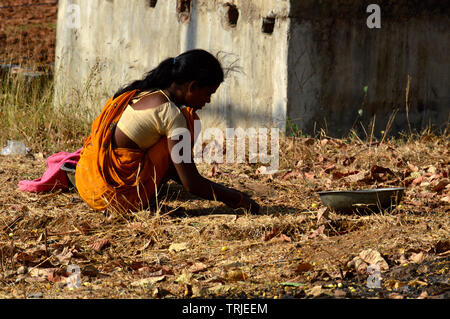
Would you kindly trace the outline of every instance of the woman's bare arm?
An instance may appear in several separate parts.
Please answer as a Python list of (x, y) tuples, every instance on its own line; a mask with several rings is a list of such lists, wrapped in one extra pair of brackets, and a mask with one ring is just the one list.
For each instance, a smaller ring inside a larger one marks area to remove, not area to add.
[[(187, 191), (204, 199), (220, 201), (233, 208), (242, 207), (248, 209), (253, 213), (259, 212), (259, 205), (249, 197), (243, 193), (211, 181), (200, 175), (194, 162), (192, 157), (189, 163), (173, 163), (181, 182)], [(173, 147), (178, 143), (183, 142), (174, 140), (169, 138), (168, 141), (169, 152), (171, 153)]]

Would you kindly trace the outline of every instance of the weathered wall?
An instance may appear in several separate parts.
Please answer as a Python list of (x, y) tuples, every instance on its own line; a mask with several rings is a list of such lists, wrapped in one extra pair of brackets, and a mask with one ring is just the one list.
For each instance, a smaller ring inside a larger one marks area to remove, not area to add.
[[(441, 127), (448, 123), (450, 101), (449, 84), (449, 10), (443, 1), (433, 0), (364, 1), (344, 0), (192, 0), (190, 21), (179, 21), (177, 11), (178, 0), (157, 0), (154, 8), (150, 8), (148, 0), (59, 0), (56, 63), (56, 104), (75, 103), (81, 100), (97, 112), (106, 100), (120, 87), (141, 76), (168, 56), (174, 56), (188, 49), (203, 48), (215, 53), (223, 50), (224, 66), (236, 60), (241, 72), (232, 72), (214, 96), (210, 106), (200, 112), (205, 126), (233, 127), (270, 126), (275, 124), (284, 129), (286, 116), (304, 132), (313, 133), (324, 127), (329, 135), (344, 135), (353, 127), (361, 131), (361, 121), (367, 132), (370, 121), (375, 120), (375, 135), (385, 130), (390, 116), (397, 110), (390, 132), (408, 129), (405, 102), (405, 92), (410, 75), (409, 104), (409, 121), (412, 128), (421, 129), (430, 123)], [(368, 3), (378, 3), (381, 8), (381, 29), (369, 29), (366, 25)], [(67, 6), (70, 2), (81, 6), (81, 24), (79, 29), (66, 28)], [(226, 3), (237, 6), (239, 17), (235, 27), (228, 26), (225, 16)], [(262, 33), (262, 21), (268, 14), (276, 17), (273, 34)], [(358, 114), (359, 109), (364, 110), (361, 118)], [(362, 90), (365, 86), (369, 87), (367, 93)]]
[[(431, 122), (435, 128), (448, 125), (450, 105), (450, 79), (449, 10), (443, 1), (363, 1), (356, 3), (350, 0), (332, 1), (319, 1), (292, 1), (289, 58), (289, 81), (287, 115), (302, 130), (311, 133), (323, 128), (331, 135), (344, 135), (353, 127), (364, 133), (359, 122), (361, 121), (370, 135), (369, 123), (375, 117), (375, 134), (379, 136), (386, 128), (390, 116), (398, 109), (391, 128), (392, 133), (409, 129), (406, 114), (406, 87), (410, 75), (409, 102), (409, 121), (412, 129), (422, 130)], [(369, 3), (378, 3), (381, 8), (381, 29), (369, 29), (366, 25), (366, 20), (370, 13), (365, 13)], [(367, 95), (363, 91), (364, 86), (368, 86)], [(358, 114), (359, 109), (363, 110), (362, 118)]]
[[(286, 113), (287, 73), (287, 37), (289, 22), (285, 19), (277, 20), (273, 33), (269, 35), (261, 32), (262, 18), (271, 11), (285, 17), (289, 9), (289, 1), (272, 1), (262, 0), (244, 1), (206, 0), (192, 1), (190, 21), (178, 21), (177, 0), (157, 0), (155, 8), (150, 8), (148, 0), (59, 0), (56, 63), (56, 104), (78, 103), (79, 96), (78, 92), (84, 92), (89, 85), (89, 101), (82, 103), (92, 103), (93, 108), (99, 110), (107, 99), (120, 87), (132, 80), (140, 78), (162, 60), (170, 56), (175, 56), (186, 50), (194, 48), (202, 48), (214, 53), (222, 51), (227, 54), (221, 54), (225, 66), (236, 60), (241, 72), (232, 72), (214, 96), (209, 107), (202, 110), (200, 115), (205, 125), (226, 126), (231, 127), (270, 126), (270, 119), (276, 119), (283, 127)], [(81, 21), (79, 30), (67, 28), (66, 21), (68, 17), (67, 8), (68, 4), (78, 4), (81, 8)], [(235, 27), (228, 26), (225, 17), (225, 3), (235, 4), (238, 9), (239, 17)]]

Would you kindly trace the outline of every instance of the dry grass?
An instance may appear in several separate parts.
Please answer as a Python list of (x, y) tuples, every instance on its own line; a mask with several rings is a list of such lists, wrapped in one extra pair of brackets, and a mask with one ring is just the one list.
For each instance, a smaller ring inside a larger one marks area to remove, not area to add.
[[(59, 151), (74, 151), (80, 147), (84, 136), (89, 132), (92, 115), (83, 102), (90, 99), (90, 89), (96, 86), (95, 74), (87, 80), (85, 89), (75, 93), (72, 104), (53, 109), (54, 92), (52, 83), (45, 77), (37, 81), (10, 74), (0, 74), (0, 148), (10, 139), (23, 139), (32, 152), (25, 156), (0, 156), (0, 298), (25, 298), (37, 293), (46, 298), (206, 298), (218, 296), (246, 298), (258, 297), (273, 298), (291, 297), (300, 298), (313, 296), (312, 287), (321, 287), (323, 296), (333, 295), (340, 289), (353, 298), (378, 297), (393, 297), (390, 293), (400, 293), (408, 297), (441, 295), (448, 288), (449, 250), (449, 147), (448, 130), (438, 137), (429, 132), (416, 136), (410, 132), (406, 138), (388, 139), (388, 129), (394, 117), (387, 124), (381, 142), (374, 138), (373, 125), (362, 138), (352, 131), (347, 139), (333, 139), (321, 134), (313, 138), (281, 138), (280, 171), (273, 176), (257, 174), (258, 164), (220, 164), (215, 172), (206, 164), (200, 165), (200, 172), (214, 180), (250, 193), (261, 205), (261, 215), (251, 215), (239, 210), (234, 211), (219, 203), (201, 200), (186, 193), (180, 185), (172, 183), (159, 189), (159, 207), (130, 214), (115, 212), (98, 213), (89, 209), (74, 190), (35, 194), (18, 191), (17, 185), (20, 180), (40, 178), (45, 170), (45, 157)], [(330, 213), (319, 218), (324, 211), (316, 191), (380, 187), (403, 186), (407, 189), (401, 208), (368, 215)], [(379, 251), (391, 269), (383, 275), (383, 288), (371, 292), (365, 285), (367, 274), (360, 273), (348, 265), (349, 261), (367, 248)], [(82, 288), (70, 290), (66, 284), (68, 264), (78, 264), (81, 269)], [(410, 266), (423, 268), (410, 276), (394, 277), (394, 270), (408, 270)], [(4, 52), (19, 52), (16, 45), (5, 47)], [(409, 81), (404, 99), (408, 109)], [(24, 30), (16, 35), (22, 40), (31, 36), (22, 36)], [(15, 62), (16, 56), (2, 60)], [(12, 12), (23, 16), (23, 10)], [(41, 46), (31, 46), (38, 51)], [(31, 61), (29, 54), (24, 61)]]
[[(82, 297), (93, 298), (171, 298), (224, 296), (229, 297), (303, 297), (310, 294), (310, 287), (343, 284), (343, 289), (350, 289), (351, 281), (361, 276), (347, 266), (348, 262), (362, 251), (371, 248), (380, 252), (391, 268), (402, 264), (415, 253), (422, 252), (426, 256), (423, 262), (435, 260), (442, 255), (442, 245), (449, 242), (449, 186), (440, 187), (448, 180), (449, 141), (446, 136), (425, 135), (408, 141), (392, 140), (371, 145), (358, 139), (340, 140), (329, 138), (281, 138), (280, 171), (275, 176), (257, 175), (257, 164), (225, 164), (218, 167), (212, 179), (248, 192), (261, 204), (261, 214), (254, 215), (232, 210), (219, 203), (201, 200), (185, 193), (180, 185), (170, 183), (159, 190), (160, 207), (125, 215), (114, 212), (97, 213), (89, 209), (74, 191), (32, 194), (17, 190), (18, 180), (38, 178), (45, 169), (45, 161), (41, 156), (2, 157), (0, 163), (0, 216), (3, 277), (0, 281), (2, 297), (24, 297), (39, 290), (46, 298)], [(376, 186), (406, 186), (407, 190), (402, 206), (390, 211), (368, 215), (331, 213), (318, 221), (318, 212), (323, 210), (316, 191), (328, 189), (368, 188)], [(71, 290), (64, 285), (64, 271), (69, 263), (80, 265), (82, 272), (82, 288)], [(370, 294), (360, 281), (359, 291), (347, 290), (357, 298)], [(205, 176), (212, 174), (210, 165), (200, 164), (200, 170)], [(28, 266), (28, 275), (18, 275), (16, 271), (22, 265)], [(48, 272), (39, 277), (33, 269), (43, 269)], [(448, 262), (442, 267), (443, 275), (448, 276)], [(334, 288), (324, 288), (326, 294), (334, 294)], [(374, 170), (376, 166), (391, 170)], [(286, 286), (290, 280), (297, 286)], [(305, 264), (312, 269), (301, 270)], [(138, 282), (147, 277), (147, 282)]]
[(73, 151), (80, 147), (83, 139), (89, 131), (91, 124), (85, 120), (91, 112), (85, 109), (81, 104), (63, 105), (55, 111), (53, 97), (54, 90), (51, 73), (38, 77), (28, 77), (21, 74), (13, 74), (6, 72), (0, 72), (0, 145), (5, 145), (7, 140), (24, 140), (25, 144), (35, 153), (42, 152), (46, 154), (51, 154), (62, 150)]

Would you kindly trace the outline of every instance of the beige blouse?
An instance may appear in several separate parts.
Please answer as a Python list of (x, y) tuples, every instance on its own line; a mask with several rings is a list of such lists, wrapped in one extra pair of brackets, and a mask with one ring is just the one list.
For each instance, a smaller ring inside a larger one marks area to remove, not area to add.
[(117, 127), (143, 150), (147, 149), (153, 145), (163, 136), (170, 138), (174, 135), (175, 128), (183, 128), (187, 129), (186, 119), (180, 109), (171, 101), (164, 103), (157, 107), (144, 110), (135, 110), (132, 106), (145, 96), (156, 92), (145, 91), (140, 93), (130, 101), (130, 105), (127, 106), (118, 122)]

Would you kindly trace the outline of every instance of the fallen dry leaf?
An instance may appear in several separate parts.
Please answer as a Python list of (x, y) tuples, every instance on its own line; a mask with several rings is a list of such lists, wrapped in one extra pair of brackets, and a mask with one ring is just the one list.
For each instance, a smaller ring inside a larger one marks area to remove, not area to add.
[(395, 176), (395, 175), (392, 170), (386, 167), (378, 166), (379, 165), (375, 165), (371, 167), (370, 171), (372, 179), (377, 180), (375, 181), (382, 182), (388, 180), (391, 176)]
[(355, 256), (349, 263), (348, 261), (347, 267), (350, 268), (354, 268), (357, 272), (362, 273), (366, 273), (366, 270), (368, 266), (368, 264), (362, 260), (359, 256)]
[(135, 222), (127, 224), (127, 228), (138, 231), (139, 232), (144, 233), (145, 231), (145, 230), (144, 226), (142, 222)]
[(409, 162), (407, 162), (407, 164), (411, 171), (416, 172), (419, 170), (418, 167)]
[(47, 278), (50, 282), (55, 283), (63, 281), (67, 280), (65, 279), (67, 278), (63, 277), (63, 273), (60, 268), (56, 269), (55, 269), (48, 272), (47, 277)]
[(389, 289), (398, 289), (408, 284), (406, 282), (398, 281), (400, 280), (390, 279), (392, 280), (387, 280), (384, 284), (385, 287)]
[(420, 184), (424, 181), (425, 177), (426, 176), (421, 175), (423, 176), (420, 176), (416, 178), (412, 181), (412, 185), (415, 185)]
[(169, 252), (175, 253), (180, 252), (184, 250), (188, 249), (189, 245), (189, 243), (185, 242), (181, 242), (183, 243), (172, 243), (169, 247)]
[(146, 277), (158, 277), (164, 275), (169, 275), (169, 274), (173, 275), (173, 273), (170, 269), (170, 271), (163, 270), (165, 269), (160, 269), (156, 271), (151, 272), (149, 268), (150, 267), (143, 267), (139, 269), (138, 268), (138, 272), (146, 275)]
[(430, 176), (429, 179), (430, 182), (443, 177), (443, 175), (441, 174), (434, 174)]
[(313, 266), (309, 263), (301, 263), (296, 267), (295, 271), (296, 273), (301, 274), (305, 272), (309, 271), (313, 269)]
[(327, 173), (327, 174), (336, 169), (336, 165), (335, 164), (332, 164), (328, 165), (328, 166), (324, 168), (324, 172)]
[(302, 143), (308, 146), (314, 145), (314, 144), (316, 140), (313, 138), (304, 138), (300, 141), (302, 141)]
[(315, 174), (312, 172), (305, 172), (304, 174), (304, 178), (308, 180), (315, 181)]
[(38, 250), (26, 252), (26, 251), (18, 253), (16, 256), (16, 260), (23, 263), (27, 265), (40, 263), (41, 259), (41, 258), (45, 256), (45, 249), (38, 249)]
[(208, 288), (207, 292), (210, 294), (220, 295), (228, 293), (232, 287), (230, 285), (224, 284), (225, 285), (220, 284), (209, 288)]
[(450, 196), (445, 196), (441, 198), (440, 201), (446, 203), (450, 203)]
[(138, 280), (131, 283), (131, 286), (137, 287), (136, 286), (144, 287), (150, 285), (152, 285), (158, 282), (162, 281), (167, 277), (164, 275), (161, 276), (151, 277)]
[(199, 262), (198, 262), (196, 263), (195, 263), (188, 268), (188, 271), (192, 273), (197, 273), (205, 270), (209, 267), (203, 263)]
[(83, 222), (76, 226), (76, 228), (84, 235), (88, 235), (92, 228), (88, 222)]
[(449, 240), (443, 241), (442, 239), (435, 244), (434, 250), (436, 254), (441, 254), (447, 252), (449, 249), (450, 251), (450, 242)]
[(325, 227), (326, 226), (322, 225), (312, 233), (309, 235), (308, 236), (309, 240), (310, 239), (314, 238), (320, 235), (321, 236), (325, 236), (323, 232), (324, 232)]
[(373, 165), (370, 170), (372, 174), (382, 174), (386, 173), (390, 174), (394, 174), (390, 168), (389, 170), (389, 168), (376, 165)]
[(413, 287), (423, 287), (428, 286), (428, 283), (427, 283), (416, 278), (408, 282), (408, 286)]
[(330, 209), (327, 207), (322, 207), (324, 208), (320, 208), (317, 214), (317, 223), (320, 223), (321, 219), (327, 219), (330, 212)]
[(248, 275), (240, 269), (235, 269), (237, 270), (229, 270), (227, 273), (226, 278), (231, 281), (243, 281), (247, 279), (248, 277)]
[(293, 171), (287, 173), (283, 176), (280, 178), (284, 181), (288, 180), (292, 178), (299, 178), (303, 175), (300, 174), (302, 173), (297, 170), (293, 170)]
[[(332, 174), (332, 176), (334, 180), (338, 180), (345, 177), (355, 174), (359, 173), (359, 171), (351, 171), (347, 172), (333, 171)], [(365, 173), (363, 172), (362, 172), (363, 174)]]
[(356, 159), (354, 156), (350, 156), (352, 157), (346, 157), (343, 162), (342, 165), (344, 166), (348, 166), (352, 164)]
[(133, 270), (138, 270), (142, 268), (149, 268), (147, 267), (148, 263), (144, 261), (132, 261), (130, 265), (129, 263), (129, 267)]
[(294, 140), (291, 140), (288, 146), (285, 150), (287, 151), (285, 152), (288, 152), (294, 149)]
[(368, 249), (361, 252), (360, 251), (359, 257), (365, 262), (369, 265), (377, 265), (379, 266), (381, 271), (385, 271), (389, 270), (389, 267), (387, 263), (384, 258), (383, 258), (379, 252), (373, 249)]
[(425, 290), (416, 298), (419, 299), (426, 299), (428, 296), (428, 294), (426, 290)]
[(408, 258), (407, 260), (404, 254), (401, 254), (401, 255), (398, 260), (399, 265), (400, 264), (403, 264), (408, 263)]
[(317, 285), (315, 286), (309, 290), (306, 291), (306, 294), (315, 297), (317, 297), (321, 295), (325, 292), (321, 285)]
[(391, 299), (404, 299), (404, 296), (398, 293), (392, 293), (388, 295), (388, 298)]
[(346, 180), (347, 180), (352, 183), (357, 183), (364, 180), (366, 177), (366, 173), (363, 171), (361, 171), (355, 174), (351, 174), (347, 176), (346, 175)]
[(92, 249), (97, 252), (99, 252), (103, 249), (107, 247), (111, 244), (109, 239), (101, 239), (88, 246)]
[(448, 179), (443, 179), (445, 180), (441, 180), (435, 185), (434, 185), (432, 189), (434, 192), (438, 192), (442, 190), (450, 183)]
[(360, 252), (360, 254), (352, 259), (347, 265), (348, 267), (356, 269), (360, 273), (366, 273), (366, 270), (369, 265), (377, 265), (380, 269), (380, 271), (386, 271), (390, 269), (387, 263), (384, 259), (379, 252), (373, 249), (368, 249)]
[(269, 232), (267, 232), (263, 235), (262, 239), (263, 241), (267, 241), (271, 239), (277, 235), (278, 235), (279, 231), (279, 229), (277, 228), (275, 228)]
[(34, 278), (38, 279), (38, 281), (43, 281), (48, 280), (52, 282), (56, 282), (64, 280), (61, 278), (63, 274), (62, 270), (59, 268), (33, 268), (28, 271), (29, 275)]
[(267, 170), (267, 167), (265, 166), (260, 166), (255, 172), (256, 175), (264, 174)]
[(270, 242), (278, 243), (285, 242), (290, 242), (292, 241), (291, 238), (284, 234), (279, 234), (278, 236), (274, 237), (271, 239), (270, 238)]
[(328, 144), (329, 140), (327, 139), (322, 139), (321, 141), (320, 139), (320, 145), (322, 146), (326, 146), (324, 145)]
[(264, 197), (273, 196), (275, 192), (274, 193), (274, 189), (262, 183), (258, 182), (247, 182), (245, 186), (245, 187), (253, 192), (254, 192), (255, 195), (259, 197)]
[(432, 174), (435, 174), (437, 171), (436, 167), (432, 165), (430, 165), (429, 167), (428, 165), (427, 172), (428, 172)]
[(70, 248), (66, 246), (66, 247), (63, 248), (62, 252), (56, 255), (55, 256), (59, 262), (60, 263), (64, 265), (68, 265), (69, 264), (71, 259), (73, 256), (73, 254)]
[(272, 170), (270, 169), (266, 166), (261, 166), (255, 171), (255, 175), (272, 175), (278, 172), (278, 170), (272, 169)]
[(193, 274), (189, 272), (183, 272), (175, 281), (175, 282), (185, 284), (191, 284), (191, 283), (193, 280)]
[(214, 177), (218, 174), (217, 171), (217, 165), (215, 164), (213, 164), (211, 170), (209, 174), (208, 172), (208, 177)]
[(425, 258), (425, 256), (423, 252), (418, 252), (420, 253), (413, 253), (409, 258), (410, 261), (417, 264), (422, 263)]
[(96, 277), (99, 273), (98, 269), (92, 265), (86, 265), (86, 266), (82, 268), (81, 273), (83, 275), (90, 277)]

